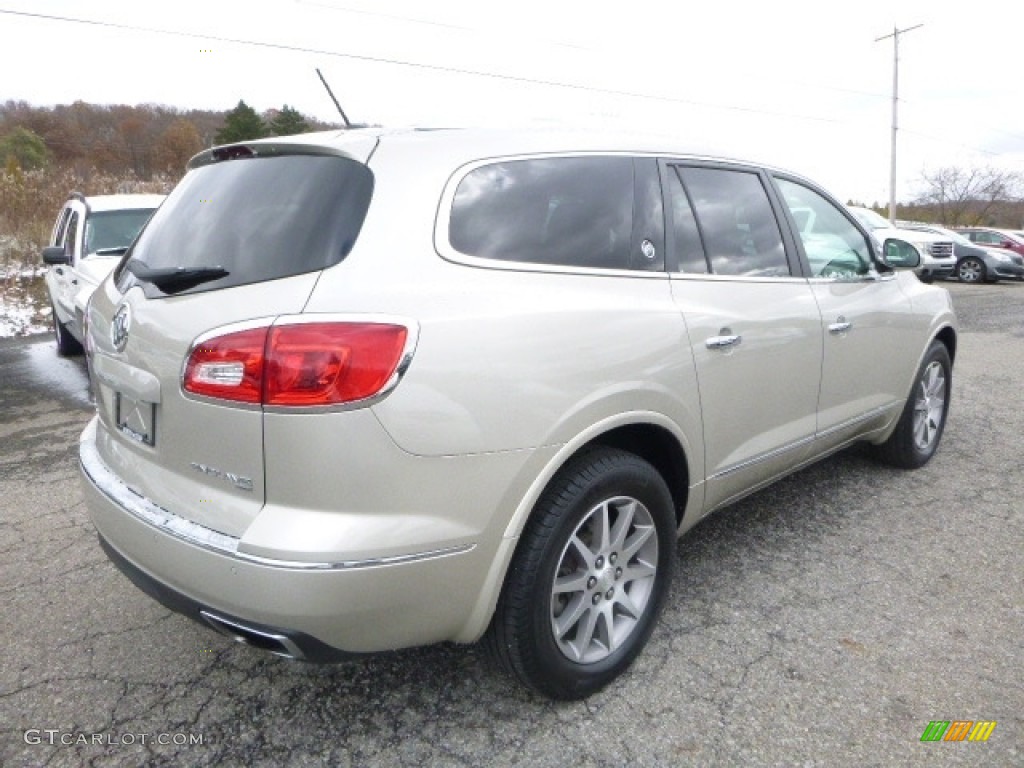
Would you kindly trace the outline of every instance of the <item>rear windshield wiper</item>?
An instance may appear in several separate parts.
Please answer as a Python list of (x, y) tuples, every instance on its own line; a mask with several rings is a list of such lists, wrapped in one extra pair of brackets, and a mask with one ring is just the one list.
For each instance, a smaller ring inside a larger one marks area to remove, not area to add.
[(184, 267), (152, 268), (137, 260), (130, 260), (127, 265), (127, 269), (140, 281), (149, 282), (165, 293), (171, 294), (190, 289), (203, 283), (218, 279), (228, 275), (229, 271), (219, 266), (211, 267)]

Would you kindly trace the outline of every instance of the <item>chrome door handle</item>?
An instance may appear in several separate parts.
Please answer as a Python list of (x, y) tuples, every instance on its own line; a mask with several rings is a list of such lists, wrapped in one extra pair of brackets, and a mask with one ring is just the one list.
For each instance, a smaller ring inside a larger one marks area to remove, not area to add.
[(741, 335), (721, 335), (708, 338), (705, 343), (708, 349), (725, 349), (739, 345), (742, 339)]
[(848, 321), (841, 315), (836, 322), (829, 324), (828, 329), (830, 333), (835, 335), (842, 334), (848, 331), (852, 328), (852, 323)]

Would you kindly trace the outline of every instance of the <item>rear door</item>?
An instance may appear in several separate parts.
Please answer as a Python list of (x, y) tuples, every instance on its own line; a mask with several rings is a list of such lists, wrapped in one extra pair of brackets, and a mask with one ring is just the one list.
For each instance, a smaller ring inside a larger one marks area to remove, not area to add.
[[(260, 378), (255, 377), (256, 402), (203, 395), (184, 390), (182, 377), (191, 351), (210, 349), (226, 337), (241, 346), (248, 330), (266, 328), (279, 316), (301, 313), (322, 270), (343, 260), (354, 245), (372, 194), (372, 175), (364, 164), (368, 148), (357, 159), (314, 147), (255, 145), (207, 152), (167, 199), (114, 274), (97, 289), (90, 307), (91, 364), (97, 386), (100, 426), (96, 440), (101, 459), (133, 490), (166, 510), (220, 533), (239, 537), (259, 512), (264, 500), (263, 412), (259, 400)], [(211, 382), (241, 391), (251, 383), (228, 363), (208, 368)]]
[(673, 294), (685, 319), (697, 372), (704, 429), (707, 494), (706, 508), (710, 510), (779, 475), (807, 455), (814, 436), (822, 354), (820, 331), (821, 320), (813, 294), (784, 238), (777, 211), (769, 195), (767, 178), (759, 171), (743, 167), (666, 162), (662, 167), (669, 212), (669, 255)]

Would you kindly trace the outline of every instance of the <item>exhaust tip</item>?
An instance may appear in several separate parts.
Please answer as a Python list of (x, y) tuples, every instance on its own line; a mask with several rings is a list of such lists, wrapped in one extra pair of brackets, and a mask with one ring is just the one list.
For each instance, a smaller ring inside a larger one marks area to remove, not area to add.
[(295, 660), (303, 660), (305, 656), (292, 639), (285, 635), (251, 627), (217, 615), (205, 610), (200, 610), (200, 615), (205, 622), (218, 632), (238, 642), (273, 654), (282, 657)]

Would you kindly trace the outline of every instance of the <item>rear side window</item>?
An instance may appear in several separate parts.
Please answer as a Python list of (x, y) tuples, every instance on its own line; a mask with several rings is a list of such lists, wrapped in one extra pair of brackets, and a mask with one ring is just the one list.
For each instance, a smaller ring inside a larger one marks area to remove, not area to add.
[(712, 274), (763, 277), (789, 276), (791, 272), (787, 260), (779, 226), (760, 176), (752, 172), (700, 167), (680, 167), (679, 172), (696, 214)]
[[(367, 167), (347, 158), (318, 155), (289, 155), (269, 157), (250, 157), (209, 164), (190, 171), (161, 206), (132, 249), (130, 258), (152, 269), (221, 267), (229, 274), (185, 291), (193, 293), (276, 279), (324, 269), (340, 262), (351, 251), (361, 228), (372, 196), (373, 176)], [(145, 284), (146, 294), (161, 294), (154, 285)]]
[(73, 254), (77, 241), (80, 216), (78, 212), (73, 212), (70, 216), (63, 243), (65, 251), (69, 256)]
[(627, 157), (572, 157), (533, 159), (495, 163), (474, 169), (461, 180), (455, 193), (449, 224), (449, 239), (453, 248), (463, 254), (479, 258), (589, 268), (629, 269), (630, 263), (634, 192), (633, 161)]
[(55, 233), (51, 245), (62, 245), (65, 231), (71, 214), (71, 208), (65, 207), (61, 212), (58, 222), (55, 228)]

